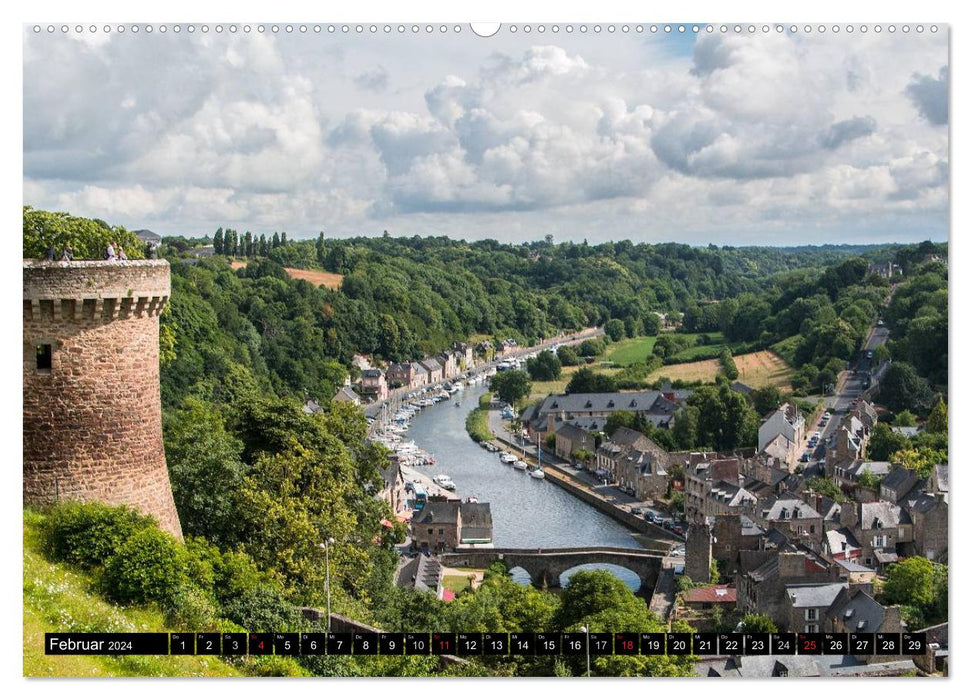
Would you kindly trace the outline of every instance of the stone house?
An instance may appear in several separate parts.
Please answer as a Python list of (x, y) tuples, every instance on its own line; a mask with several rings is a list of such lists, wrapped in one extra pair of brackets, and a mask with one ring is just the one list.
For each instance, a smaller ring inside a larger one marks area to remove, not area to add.
[(386, 382), (393, 388), (404, 387), (413, 388), (414, 376), (414, 371), (411, 362), (403, 362), (401, 363), (392, 363), (389, 367), (386, 373)]
[(785, 627), (788, 631), (798, 633), (817, 633), (822, 631), (827, 617), (827, 613), (841, 593), (848, 588), (848, 584), (841, 582), (827, 582), (829, 583), (795, 584), (786, 586), (784, 599), (787, 621)]
[(440, 363), (434, 358), (428, 358), (419, 362), (419, 365), (426, 370), (428, 377), (426, 384), (436, 384), (442, 381), (443, 377), (443, 369)]
[(912, 548), (909, 553), (927, 558), (932, 561), (945, 561), (948, 549), (948, 539), (949, 507), (942, 494), (931, 495), (921, 491), (904, 497), (902, 506), (912, 522)]
[(475, 349), (471, 344), (462, 342), (455, 342), (453, 347), (460, 371), (467, 371), (475, 367)]
[(460, 503), (456, 501), (447, 501), (443, 502), (429, 502), (412, 522), (412, 538), (421, 548), (434, 552), (450, 551), (456, 549), (459, 543), (460, 527)]
[[(827, 611), (822, 631), (829, 632), (852, 634), (899, 633), (907, 630), (902, 620), (899, 606), (883, 606), (874, 599), (871, 594), (861, 588), (850, 586), (840, 592)], [(879, 663), (883, 661), (900, 659), (900, 656), (888, 656), (876, 653), (854, 655), (857, 660), (869, 663)]]
[(363, 369), (361, 375), (359, 386), (361, 395), (367, 398), (371, 401), (382, 401), (388, 398), (389, 390), (385, 375), (380, 369)]
[(786, 595), (786, 585), (821, 583), (836, 583), (839, 577), (838, 569), (810, 551), (793, 545), (783, 544), (780, 549), (751, 552), (742, 552), (740, 557), (739, 574), (736, 579), (739, 611), (743, 613), (764, 614), (771, 618), (780, 629), (788, 629), (791, 621)]
[(347, 402), (357, 406), (361, 406), (361, 399), (359, 395), (353, 391), (350, 387), (344, 386), (339, 389), (332, 398), (332, 401), (337, 402)]
[(455, 355), (451, 350), (447, 350), (439, 354), (436, 358), (435, 358), (441, 367), (443, 379), (450, 378), (458, 374), (458, 363)]
[(791, 467), (795, 465), (801, 453), (800, 451), (805, 440), (806, 432), (805, 418), (793, 404), (783, 403), (779, 408), (767, 415), (763, 420), (758, 431), (758, 447), (760, 452), (765, 452), (770, 447), (772, 456), (782, 460), (786, 464)]
[(457, 501), (434, 501), (427, 504), (412, 523), (412, 538), (421, 548), (436, 552), (452, 551), (458, 548), (460, 544), (471, 545), (492, 543), (492, 519), (490, 503), (461, 503)]
[(899, 503), (921, 480), (915, 470), (907, 469), (899, 465), (893, 465), (890, 470), (881, 481), (879, 488), (879, 499), (893, 503)]
[(739, 458), (727, 458), (698, 463), (684, 468), (684, 497), (685, 517), (690, 522), (697, 522), (706, 517), (727, 514), (752, 513), (757, 501), (756, 496), (742, 487), (744, 476), (739, 474)]
[(622, 426), (616, 430), (609, 440), (604, 441), (597, 449), (597, 467), (622, 488), (632, 490), (637, 498), (643, 500), (661, 498), (666, 492), (670, 457), (664, 449), (639, 432)]
[(864, 565), (880, 570), (889, 564), (897, 562), (903, 546), (913, 542), (913, 527), (909, 514), (896, 504), (885, 501), (876, 501), (864, 503), (847, 504), (841, 509), (841, 524), (850, 530), (862, 549), (861, 559)]
[(820, 551), (824, 532), (822, 515), (805, 502), (791, 494), (774, 497), (760, 503), (756, 513), (756, 522), (764, 529), (775, 529), (784, 534), (788, 539), (801, 542), (815, 551)]
[(522, 420), (534, 439), (541, 439), (548, 432), (552, 432), (555, 422), (570, 422), (579, 418), (606, 418), (616, 411), (626, 411), (637, 414), (653, 425), (661, 427), (671, 427), (680, 404), (665, 398), (659, 391), (583, 393), (564, 395), (551, 394), (541, 404), (533, 406), (523, 414)]
[(596, 448), (594, 435), (583, 429), (571, 423), (564, 423), (555, 431), (556, 441), (554, 451), (557, 457), (570, 462), (577, 461), (573, 454), (579, 451), (585, 451), (595, 455)]

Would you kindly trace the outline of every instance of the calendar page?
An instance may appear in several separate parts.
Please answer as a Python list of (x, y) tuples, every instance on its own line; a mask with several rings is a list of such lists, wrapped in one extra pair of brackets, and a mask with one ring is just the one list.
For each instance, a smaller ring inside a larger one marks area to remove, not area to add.
[(619, 677), (816, 678), (949, 675), (949, 35), (947, 23), (353, 22), (124, 23), (36, 21), (23, 25), (23, 675), (27, 677)]

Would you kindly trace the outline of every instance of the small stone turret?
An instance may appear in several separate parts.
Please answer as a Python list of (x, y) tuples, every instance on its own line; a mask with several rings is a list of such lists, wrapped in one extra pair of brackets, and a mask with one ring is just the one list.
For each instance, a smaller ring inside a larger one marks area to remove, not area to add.
[(181, 538), (182, 534), (168, 476), (162, 439), (159, 382), (159, 317), (170, 295), (169, 264), (163, 260), (49, 262), (24, 260), (23, 269), (23, 504), (46, 504), (66, 500), (99, 501), (114, 505), (126, 504), (157, 518), (162, 528)]

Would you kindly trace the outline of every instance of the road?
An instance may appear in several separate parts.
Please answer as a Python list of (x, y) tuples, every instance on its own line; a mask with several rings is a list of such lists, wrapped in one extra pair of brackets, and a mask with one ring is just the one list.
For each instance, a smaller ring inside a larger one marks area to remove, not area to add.
[(852, 408), (854, 401), (864, 393), (864, 378), (871, 370), (879, 378), (890, 363), (884, 363), (875, 368), (872, 360), (867, 358), (867, 353), (886, 343), (889, 339), (889, 330), (884, 326), (874, 325), (871, 330), (862, 350), (855, 363), (841, 375), (837, 388), (837, 393), (831, 396), (825, 397), (825, 403), (832, 416), (825, 427), (811, 426), (806, 429), (810, 435), (817, 430), (821, 432), (821, 438), (809, 463), (805, 466), (804, 473), (808, 476), (822, 476), (823, 466), (826, 446), (838, 427), (844, 415)]

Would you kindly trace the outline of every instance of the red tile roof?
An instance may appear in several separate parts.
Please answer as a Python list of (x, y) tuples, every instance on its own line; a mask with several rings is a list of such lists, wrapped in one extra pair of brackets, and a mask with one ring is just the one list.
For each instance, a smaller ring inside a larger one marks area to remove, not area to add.
[(737, 603), (737, 592), (734, 587), (721, 585), (713, 585), (711, 586), (702, 587), (691, 589), (683, 594), (685, 603)]

